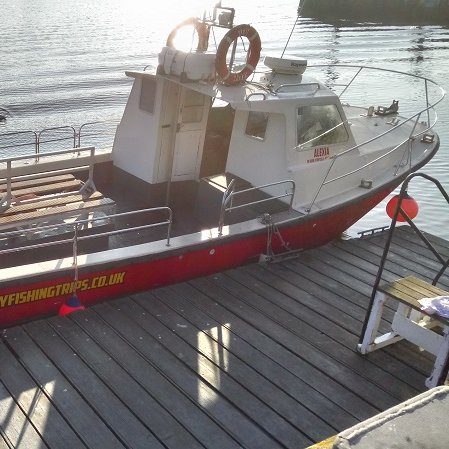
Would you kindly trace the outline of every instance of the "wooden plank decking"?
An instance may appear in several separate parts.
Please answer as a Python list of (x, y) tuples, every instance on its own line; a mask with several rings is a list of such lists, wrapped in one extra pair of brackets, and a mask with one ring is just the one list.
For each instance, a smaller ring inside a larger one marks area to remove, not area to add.
[[(364, 357), (355, 351), (386, 235), (382, 233), (360, 240), (338, 241), (321, 248), (303, 253), (298, 258), (273, 265), (252, 265), (102, 304), (80, 313), (33, 322), (5, 330), (0, 349), (0, 448), (198, 448), (299, 449), (321, 440), (425, 390), (424, 381), (431, 369), (432, 358), (404, 341)], [(396, 233), (385, 272), (386, 281), (413, 273), (424, 280), (430, 280), (437, 265), (407, 227)], [(448, 256), (449, 243), (432, 237)], [(449, 280), (443, 276), (442, 287), (447, 289)]]

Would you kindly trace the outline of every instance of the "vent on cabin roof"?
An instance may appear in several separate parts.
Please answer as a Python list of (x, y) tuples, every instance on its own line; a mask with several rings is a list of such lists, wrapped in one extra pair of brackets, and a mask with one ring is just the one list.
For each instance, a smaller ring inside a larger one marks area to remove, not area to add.
[(306, 70), (307, 64), (307, 60), (303, 59), (296, 58), (290, 57), (282, 58), (269, 56), (265, 56), (264, 60), (264, 64), (275, 72), (282, 74), (302, 74)]

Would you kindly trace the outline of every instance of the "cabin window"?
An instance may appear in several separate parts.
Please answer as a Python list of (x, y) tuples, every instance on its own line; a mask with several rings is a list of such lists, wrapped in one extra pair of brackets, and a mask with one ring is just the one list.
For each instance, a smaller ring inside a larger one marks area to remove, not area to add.
[(266, 132), (268, 120), (268, 113), (261, 112), (249, 111), (248, 118), (245, 131), (246, 135), (253, 137), (260, 140), (264, 140)]
[(306, 106), (298, 108), (297, 115), (297, 144), (305, 148), (309, 148), (317, 146), (335, 144), (348, 141), (348, 135), (336, 105), (314, 105), (312, 106)]
[(182, 123), (186, 124), (189, 123), (198, 123), (202, 121), (204, 108), (205, 96), (198, 92), (189, 89), (185, 91), (182, 112)]
[(156, 90), (156, 80), (152, 78), (142, 78), (141, 93), (140, 98), (140, 102), (139, 106), (141, 110), (151, 113), (155, 112), (154, 111), (155, 100)]

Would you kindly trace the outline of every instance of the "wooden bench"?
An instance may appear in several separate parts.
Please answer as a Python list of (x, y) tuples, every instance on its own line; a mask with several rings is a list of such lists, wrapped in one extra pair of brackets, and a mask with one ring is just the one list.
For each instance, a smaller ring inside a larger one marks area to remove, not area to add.
[[(17, 195), (17, 191), (22, 191), (26, 189), (36, 189), (40, 186), (53, 185), (63, 182), (72, 182), (76, 180), (72, 174), (63, 174), (61, 175), (47, 176), (28, 179), (20, 181), (12, 181), (11, 183), (13, 194)], [(7, 188), (7, 183), (3, 182), (0, 185), (0, 193), (6, 192)], [(78, 180), (76, 184), (78, 186), (82, 183)]]
[[(44, 176), (11, 182), (12, 201), (0, 213), (0, 251), (7, 251), (7, 257), (0, 257), (0, 267), (3, 268), (19, 264), (37, 262), (47, 259), (48, 252), (40, 250), (38, 245), (45, 244), (51, 244), (51, 256), (57, 258), (64, 257), (73, 254), (73, 243), (60, 243), (66, 240), (73, 239), (74, 224), (78, 222), (78, 237), (85, 237), (95, 234), (95, 238), (79, 241), (77, 245), (78, 253), (100, 251), (108, 247), (109, 241), (108, 233), (114, 229), (114, 222), (106, 217), (115, 213), (115, 202), (111, 199), (104, 197), (102, 193), (95, 190), (93, 184), (87, 185), (70, 174), (56, 174), (48, 177)], [(7, 188), (6, 184), (0, 184), (0, 193), (5, 192)]]
[[(65, 239), (71, 240), (75, 223), (80, 236), (87, 236), (95, 234), (96, 238), (80, 241), (81, 246), (86, 245), (86, 251), (90, 251), (93, 247), (103, 247), (108, 244), (108, 232), (114, 228), (114, 224), (107, 216), (115, 213), (115, 202), (97, 191), (93, 179), (95, 164), (97, 160), (94, 147), (85, 147), (37, 154), (31, 154), (0, 159), (0, 252), (9, 256), (0, 258), (0, 265), (11, 266), (14, 256), (19, 264), (29, 259), (37, 260), (38, 256), (46, 254), (40, 250), (38, 245), (55, 242), (51, 252), (54, 256), (59, 248), (63, 248)], [(83, 172), (83, 176), (88, 178), (84, 183), (73, 175), (77, 172)]]
[(41, 208), (42, 204), (34, 203), (34, 210), (15, 214), (10, 212), (9, 214), (0, 216), (0, 230), (16, 228), (22, 228), (32, 224), (43, 225), (48, 222), (55, 220), (61, 221), (65, 218), (74, 217), (81, 219), (88, 218), (88, 214), (93, 211), (101, 209), (106, 215), (110, 215), (114, 213), (115, 206), (115, 202), (108, 198), (104, 198), (100, 193), (99, 197), (95, 194), (84, 200), (80, 194), (76, 201), (75, 196), (69, 197), (65, 197), (65, 199), (75, 199), (75, 201), (57, 206), (52, 206)]
[[(70, 174), (64, 174), (47, 177), (39, 177), (10, 183), (14, 202), (0, 214), (0, 230), (5, 230), (23, 228), (31, 225), (36, 226), (46, 224), (55, 220), (61, 221), (68, 217), (87, 218), (88, 213), (98, 209), (107, 214), (113, 214), (115, 210), (115, 204), (113, 200), (106, 198), (98, 191), (82, 192), (83, 183)], [(0, 193), (6, 191), (7, 186), (4, 182), (0, 187)]]
[[(405, 339), (436, 356), (434, 366), (430, 375), (426, 381), (426, 386), (430, 388), (442, 383), (446, 375), (446, 369), (449, 358), (449, 320), (434, 314), (430, 315), (423, 311), (418, 300), (425, 298), (430, 298), (438, 296), (449, 296), (449, 293), (414, 276), (408, 276), (392, 282), (380, 284), (375, 294), (374, 301), (361, 342), (358, 346), (359, 353), (365, 354), (394, 343), (400, 340)], [(389, 298), (397, 303), (397, 308), (392, 322), (390, 331), (378, 337), (378, 331), (385, 303)]]

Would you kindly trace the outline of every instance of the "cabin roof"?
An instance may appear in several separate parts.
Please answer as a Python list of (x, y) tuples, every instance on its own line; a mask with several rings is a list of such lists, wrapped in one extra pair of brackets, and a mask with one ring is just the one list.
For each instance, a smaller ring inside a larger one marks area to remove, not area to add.
[[(135, 78), (163, 78), (208, 96), (230, 103), (234, 109), (278, 109), (281, 101), (285, 104), (292, 103), (297, 103), (298, 99), (321, 98), (319, 99), (327, 98), (335, 101), (336, 94), (324, 85), (319, 82), (315, 79), (310, 77), (299, 77), (300, 83), (297, 77), (293, 77), (291, 82), (287, 79), (281, 84), (283, 87), (276, 86), (278, 91), (269, 88), (267, 83), (257, 82), (248, 82), (242, 85), (236, 85), (228, 86), (204, 81), (192, 82), (182, 82), (179, 77), (174, 76), (154, 74), (143, 71), (127, 71), (125, 75)], [(270, 104), (269, 108), (263, 107), (262, 104), (267, 106)]]

